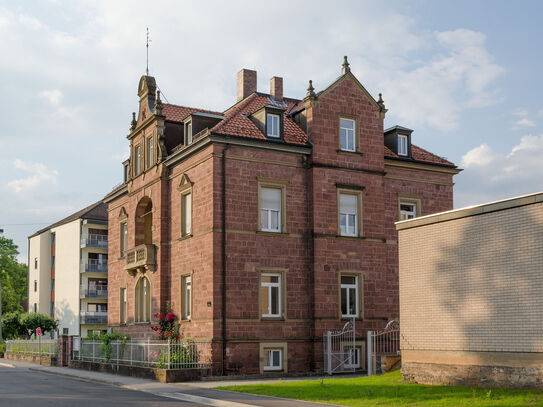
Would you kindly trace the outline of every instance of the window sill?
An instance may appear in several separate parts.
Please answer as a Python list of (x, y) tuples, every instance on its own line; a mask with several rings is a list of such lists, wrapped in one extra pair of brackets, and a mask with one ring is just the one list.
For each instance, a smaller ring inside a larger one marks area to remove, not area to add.
[(385, 243), (387, 239), (383, 238), (369, 238), (365, 236), (351, 236), (337, 235), (334, 237), (344, 240), (350, 240), (357, 241), (355, 240), (365, 241), (369, 241), (373, 242), (378, 241)]
[(267, 321), (272, 322), (284, 322), (285, 320), (285, 318), (281, 316), (279, 317), (273, 317), (261, 316), (260, 319), (261, 322)]
[(338, 149), (338, 150), (335, 151), (339, 154), (351, 155), (360, 156), (364, 155), (363, 154), (363, 153), (359, 151), (351, 151)]
[(189, 323), (193, 321), (190, 319), (179, 319), (179, 322), (182, 323)]
[(288, 236), (289, 234), (289, 233), (278, 231), (280, 232), (256, 230), (256, 234), (257, 234), (273, 236)]
[(149, 325), (152, 323), (149, 321), (147, 322), (134, 322), (134, 325)]
[(263, 372), (264, 374), (269, 373), (283, 373), (285, 372), (284, 369), (280, 368), (282, 369), (263, 369)]
[(181, 241), (189, 239), (193, 237), (193, 235), (191, 234), (187, 234), (189, 235), (185, 235), (178, 238), (177, 241)]

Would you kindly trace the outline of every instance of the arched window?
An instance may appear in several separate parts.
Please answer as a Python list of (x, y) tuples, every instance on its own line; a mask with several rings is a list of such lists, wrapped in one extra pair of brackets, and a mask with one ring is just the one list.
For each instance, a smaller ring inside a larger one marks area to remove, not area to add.
[(138, 281), (136, 285), (135, 296), (135, 302), (136, 308), (135, 310), (136, 322), (149, 322), (151, 313), (150, 309), (151, 307), (151, 288), (149, 280), (147, 277), (141, 277)]

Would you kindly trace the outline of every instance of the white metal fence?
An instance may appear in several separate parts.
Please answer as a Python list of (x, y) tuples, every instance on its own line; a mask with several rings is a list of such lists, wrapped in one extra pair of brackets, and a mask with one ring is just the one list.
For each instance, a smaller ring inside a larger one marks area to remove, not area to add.
[(162, 341), (143, 341), (139, 340), (121, 341), (112, 341), (109, 345), (105, 345), (102, 341), (82, 339), (79, 343), (79, 349), (75, 345), (73, 358), (78, 360), (121, 365), (172, 369), (207, 368), (212, 366), (211, 342), (199, 342), (189, 341), (177, 343)]
[(368, 370), (368, 376), (383, 373), (381, 366), (381, 358), (384, 356), (398, 356), (401, 354), (400, 349), (400, 328), (398, 320), (390, 320), (384, 329), (379, 331), (368, 331), (367, 336), (367, 348)]
[(11, 354), (35, 355), (50, 356), (57, 356), (58, 352), (58, 343), (56, 340), (36, 339), (29, 340), (6, 340), (6, 353)]
[(331, 375), (335, 372), (355, 371), (360, 362), (360, 357), (355, 346), (356, 333), (355, 324), (355, 319), (353, 318), (343, 326), (342, 330), (334, 331), (328, 331), (324, 333), (323, 341), (324, 349), (324, 370), (327, 374)]

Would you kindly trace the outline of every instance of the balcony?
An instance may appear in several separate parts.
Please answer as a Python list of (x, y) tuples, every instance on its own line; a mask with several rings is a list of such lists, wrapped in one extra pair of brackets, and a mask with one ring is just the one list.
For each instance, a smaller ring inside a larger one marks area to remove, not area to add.
[(109, 248), (108, 247), (108, 236), (106, 235), (89, 234), (85, 237), (82, 237), (81, 242), (81, 247), (105, 249)]
[(149, 270), (154, 271), (156, 266), (155, 255), (155, 246), (151, 244), (144, 244), (135, 247), (126, 251), (126, 263), (125, 270), (130, 273), (134, 273), (138, 271), (145, 271)]
[(90, 298), (103, 299), (107, 299), (108, 295), (108, 293), (107, 286), (101, 286), (90, 288), (83, 286), (81, 286), (80, 293), (80, 298)]
[(108, 270), (108, 266), (106, 262), (99, 262), (98, 260), (94, 259), (88, 259), (87, 263), (84, 263), (84, 270), (82, 267), (81, 272), (84, 273), (94, 273), (107, 274)]
[(108, 314), (107, 312), (93, 312), (87, 311), (89, 312), (81, 312), (80, 315), (80, 323), (83, 324), (107, 324)]

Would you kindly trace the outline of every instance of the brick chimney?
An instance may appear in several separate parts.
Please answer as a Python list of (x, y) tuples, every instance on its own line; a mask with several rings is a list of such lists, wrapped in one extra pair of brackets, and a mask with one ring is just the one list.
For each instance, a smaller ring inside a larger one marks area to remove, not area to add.
[(270, 93), (272, 97), (276, 100), (282, 100), (283, 98), (283, 78), (274, 76), (270, 80)]
[(257, 72), (253, 70), (243, 69), (238, 72), (237, 77), (237, 100), (239, 101), (245, 98), (257, 90)]

